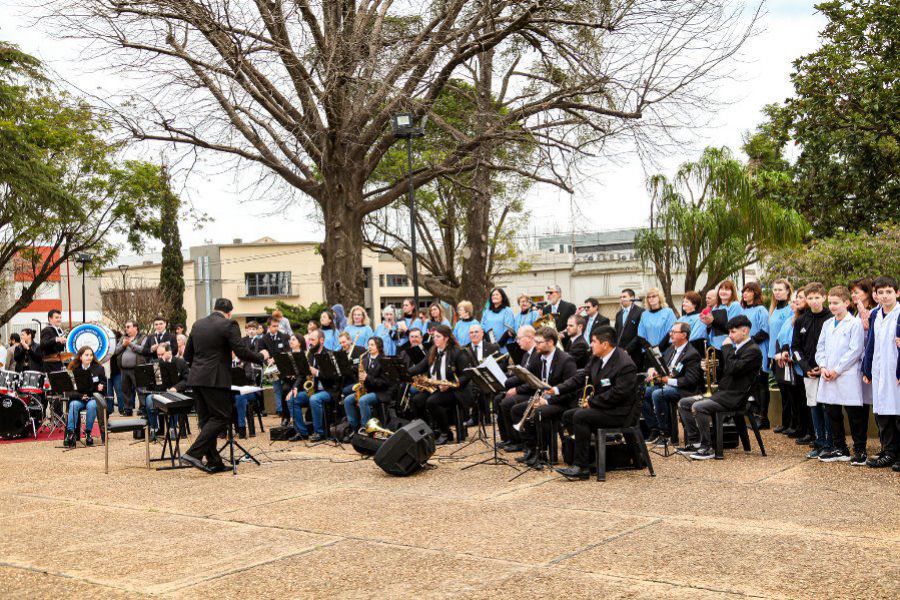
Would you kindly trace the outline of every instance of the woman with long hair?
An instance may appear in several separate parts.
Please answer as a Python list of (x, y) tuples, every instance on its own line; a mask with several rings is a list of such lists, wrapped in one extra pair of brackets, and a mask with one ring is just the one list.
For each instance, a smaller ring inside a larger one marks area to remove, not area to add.
[[(791, 299), (793, 295), (793, 288), (787, 279), (779, 278), (772, 283), (772, 296), (769, 311), (769, 340), (767, 345), (760, 348), (765, 350), (764, 355), (767, 359), (769, 368), (774, 372), (778, 343), (777, 338), (785, 322), (790, 321), (793, 314)], [(781, 394), (782, 415), (781, 424), (772, 430), (776, 433), (784, 433), (790, 428), (792, 407), (783, 390)], [(777, 386), (782, 390), (782, 383)]]
[(811, 430), (811, 419), (809, 409), (806, 405), (806, 394), (803, 379), (803, 371), (794, 361), (791, 347), (795, 322), (807, 308), (804, 292), (802, 288), (796, 291), (791, 305), (792, 311), (791, 317), (783, 323), (776, 337), (775, 378), (782, 396), (783, 407), (786, 401), (789, 407), (786, 411), (788, 415), (787, 428), (782, 432), (790, 438), (803, 438), (808, 435)]
[(722, 344), (728, 336), (727, 322), (741, 313), (740, 298), (735, 283), (730, 280), (725, 280), (719, 284), (716, 290), (716, 305), (708, 315), (701, 314), (701, 322), (707, 325), (709, 333), (709, 343), (716, 349), (717, 358), (722, 359)]
[(669, 343), (669, 332), (676, 319), (674, 311), (666, 305), (665, 299), (658, 288), (653, 287), (647, 290), (644, 300), (645, 310), (642, 314), (638, 327), (637, 337), (644, 339), (652, 346), (658, 347), (661, 353), (667, 348)]
[(349, 318), (349, 323), (343, 330), (350, 334), (356, 346), (366, 348), (369, 340), (374, 336), (374, 332), (370, 324), (369, 316), (362, 306), (356, 305), (351, 308)]
[(339, 336), (341, 332), (337, 329), (334, 314), (330, 309), (327, 309), (320, 314), (319, 321), (319, 325), (324, 335), (325, 349), (332, 351), (336, 351), (340, 349)]
[(382, 359), (384, 355), (382, 338), (374, 337), (368, 341), (368, 352), (360, 358), (364, 370), (359, 382), (364, 385), (366, 394), (361, 395), (357, 403), (355, 391), (346, 395), (343, 401), (351, 432), (355, 432), (373, 416), (375, 407), (380, 403), (388, 404), (392, 398), (393, 387), (385, 374)]
[(516, 321), (509, 300), (504, 290), (500, 288), (494, 288), (490, 293), (487, 305), (482, 315), (481, 324), (487, 340), (498, 344), (502, 353), (506, 353), (506, 346), (510, 339), (515, 339)]
[(444, 315), (443, 307), (437, 302), (433, 302), (428, 308), (427, 319), (424, 320), (423, 340), (423, 344), (426, 348), (430, 348), (432, 344), (431, 335), (434, 329), (439, 325), (445, 325), (451, 327), (450, 321)]
[(472, 404), (472, 397), (469, 388), (470, 374), (466, 370), (470, 365), (467, 353), (462, 350), (449, 327), (445, 325), (439, 325), (432, 333), (433, 345), (427, 357), (418, 364), (408, 369), (411, 375), (423, 374), (431, 379), (455, 383), (455, 387), (443, 385), (433, 392), (423, 391), (417, 392), (411, 399), (411, 406), (416, 418), (429, 420), (432, 428), (440, 433), (435, 445), (442, 445), (454, 441), (446, 411), (452, 411), (459, 404), (462, 410), (468, 410)]
[(95, 358), (93, 349), (87, 346), (82, 346), (78, 351), (75, 357), (68, 365), (68, 369), (73, 375), (76, 391), (68, 393), (70, 400), (68, 410), (68, 416), (64, 446), (69, 447), (74, 447), (78, 436), (76, 429), (79, 414), (81, 410), (86, 410), (85, 433), (85, 444), (90, 447), (93, 443), (92, 431), (98, 408), (96, 399), (92, 396), (97, 393), (103, 394), (107, 383), (104, 369)]
[(769, 363), (766, 350), (769, 339), (769, 310), (763, 305), (762, 288), (758, 282), (747, 282), (742, 289), (741, 306), (741, 311), (751, 322), (750, 337), (760, 348), (762, 352), (762, 362), (754, 397), (756, 397), (760, 429), (767, 429), (771, 427), (768, 415), (768, 409), (770, 396), (768, 383), (769, 373)]

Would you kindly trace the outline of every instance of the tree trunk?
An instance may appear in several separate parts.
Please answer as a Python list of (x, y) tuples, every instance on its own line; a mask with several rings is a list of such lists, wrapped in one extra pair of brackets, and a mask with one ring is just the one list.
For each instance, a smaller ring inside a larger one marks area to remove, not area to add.
[(330, 305), (341, 303), (347, 311), (354, 305), (364, 306), (365, 278), (362, 263), (363, 233), (363, 216), (361, 208), (361, 198), (351, 199), (333, 193), (320, 199), (320, 205), (323, 210), (325, 229), (325, 240), (319, 248), (323, 259), (322, 277), (326, 302)]

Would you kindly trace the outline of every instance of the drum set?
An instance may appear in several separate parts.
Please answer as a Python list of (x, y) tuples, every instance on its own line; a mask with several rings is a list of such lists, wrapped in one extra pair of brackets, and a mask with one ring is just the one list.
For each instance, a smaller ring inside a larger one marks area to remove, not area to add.
[(50, 407), (50, 414), (48, 414), (47, 385), (45, 373), (37, 371), (25, 371), (20, 373), (12, 371), (0, 370), (0, 439), (15, 439), (30, 436), (37, 437), (38, 431), (45, 427), (52, 429), (57, 426), (59, 414), (52, 411), (54, 407)]

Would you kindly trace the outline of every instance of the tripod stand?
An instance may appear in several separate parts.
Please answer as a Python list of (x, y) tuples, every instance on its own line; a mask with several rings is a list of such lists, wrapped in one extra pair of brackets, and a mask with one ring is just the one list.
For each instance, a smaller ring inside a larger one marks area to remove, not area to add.
[[(494, 411), (489, 411), (489, 417), (491, 421), (492, 437), (492, 443), (487, 441), (484, 426), (483, 419), (479, 419), (479, 432), (477, 437), (462, 447), (466, 447), (478, 441), (484, 443), (493, 454), (489, 457), (475, 463), (465, 466), (462, 471), (480, 465), (506, 466), (519, 472), (518, 467), (506, 459), (499, 456), (496, 419), (494, 417)], [(498, 394), (503, 393), (504, 387), (487, 368), (477, 367), (472, 369), (473, 380), (485, 396), (492, 399)]]
[(510, 482), (531, 471), (543, 471), (544, 467), (551, 467), (549, 461), (544, 459), (546, 450), (544, 447), (543, 423), (540, 412), (534, 412), (535, 425), (537, 438), (537, 453), (534, 462), (530, 464), (525, 463), (527, 468), (510, 479)]

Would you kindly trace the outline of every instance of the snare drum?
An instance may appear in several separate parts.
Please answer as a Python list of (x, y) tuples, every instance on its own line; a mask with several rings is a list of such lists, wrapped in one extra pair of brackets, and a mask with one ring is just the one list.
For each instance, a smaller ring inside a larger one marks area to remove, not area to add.
[(20, 378), (20, 374), (14, 371), (4, 370), (0, 370), (0, 394), (11, 394), (15, 392), (18, 386), (18, 382)]
[(45, 373), (38, 371), (24, 371), (19, 374), (18, 389), (21, 392), (32, 394), (44, 394)]

